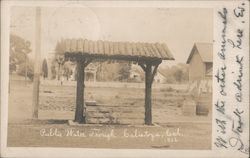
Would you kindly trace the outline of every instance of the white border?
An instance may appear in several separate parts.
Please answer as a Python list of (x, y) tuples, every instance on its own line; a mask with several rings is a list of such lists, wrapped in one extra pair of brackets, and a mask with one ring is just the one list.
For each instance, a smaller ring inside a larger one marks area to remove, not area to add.
[(6, 157), (49, 157), (53, 156), (62, 157), (184, 157), (182, 156), (189, 157), (247, 157), (243, 154), (239, 156), (239, 153), (232, 150), (164, 150), (128, 149), (104, 149), (60, 148), (39, 148), (10, 147), (6, 147), (7, 142), (7, 138), (8, 98), (8, 77), (9, 71), (6, 65), (8, 65), (9, 53), (8, 54), (9, 42), (9, 7), (13, 5), (28, 6), (67, 6), (72, 7), (81, 5), (89, 7), (158, 7), (185, 8), (213, 8), (215, 9), (222, 6), (233, 6), (238, 3), (234, 1), (145, 1), (141, 2), (137, 1), (107, 1), (103, 3), (103, 1), (80, 1), (69, 1), (71, 2), (63, 1), (1, 1), (1, 46), (1, 93), (2, 91), (1, 98), (1, 144), (1, 156)]

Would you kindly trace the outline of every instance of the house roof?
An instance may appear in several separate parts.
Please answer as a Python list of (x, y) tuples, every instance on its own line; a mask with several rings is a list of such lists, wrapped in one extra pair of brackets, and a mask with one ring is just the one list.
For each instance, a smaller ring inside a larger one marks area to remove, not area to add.
[(78, 57), (79, 53), (82, 57), (90, 57), (102, 59), (125, 60), (135, 61), (151, 59), (170, 60), (174, 60), (174, 58), (170, 51), (165, 43), (154, 43), (132, 42), (121, 42), (103, 41), (101, 40), (95, 41), (84, 39), (68, 39), (64, 40), (61, 40), (61, 41), (58, 46), (61, 50), (59, 51), (63, 53), (68, 57)]
[(197, 50), (201, 57), (202, 61), (206, 63), (207, 62), (213, 62), (213, 44), (211, 43), (195, 43), (190, 54), (186, 63), (189, 64), (195, 51), (196, 50)]

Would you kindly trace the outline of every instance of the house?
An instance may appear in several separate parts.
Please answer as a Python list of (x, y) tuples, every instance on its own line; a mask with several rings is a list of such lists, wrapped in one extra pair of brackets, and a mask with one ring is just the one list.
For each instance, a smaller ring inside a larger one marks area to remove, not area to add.
[(193, 47), (186, 63), (189, 64), (189, 81), (201, 80), (208, 79), (212, 79), (213, 57), (213, 47), (212, 43), (195, 43)]
[[(98, 65), (91, 63), (86, 67), (85, 72), (85, 81), (96, 82), (97, 71)], [(77, 80), (75, 79), (77, 71), (76, 64), (72, 63), (71, 66), (72, 73), (70, 77), (70, 80)]]
[[(141, 67), (137, 65), (133, 64), (131, 66), (130, 75), (130, 79), (131, 79), (136, 82), (142, 82), (144, 80), (145, 76), (145, 75)], [(159, 68), (158, 70), (154, 77), (154, 83), (165, 83), (166, 81), (166, 75), (165, 77), (164, 72), (163, 74)]]

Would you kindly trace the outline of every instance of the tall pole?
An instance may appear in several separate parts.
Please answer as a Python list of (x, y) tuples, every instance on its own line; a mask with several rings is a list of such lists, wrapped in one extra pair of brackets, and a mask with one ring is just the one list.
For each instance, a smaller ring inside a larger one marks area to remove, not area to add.
[(40, 7), (36, 7), (36, 20), (35, 27), (36, 32), (35, 39), (35, 55), (34, 72), (33, 89), (33, 98), (32, 102), (33, 106), (32, 113), (33, 111), (32, 117), (33, 119), (37, 119), (38, 117), (38, 113), (39, 97), (39, 93), (40, 75), (40, 64), (41, 46), (41, 9)]
[(27, 83), (27, 54), (25, 54), (25, 86)]

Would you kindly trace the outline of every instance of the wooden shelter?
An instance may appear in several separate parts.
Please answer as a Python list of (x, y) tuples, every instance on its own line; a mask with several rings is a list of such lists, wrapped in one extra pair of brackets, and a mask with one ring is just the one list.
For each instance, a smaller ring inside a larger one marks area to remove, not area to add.
[(136, 63), (141, 66), (145, 73), (145, 125), (152, 125), (152, 107), (151, 100), (152, 86), (153, 80), (158, 68), (159, 64), (161, 64), (162, 60), (174, 60), (174, 59), (168, 48), (166, 44), (160, 43), (151, 43), (129, 42), (119, 42), (103, 41), (99, 40), (97, 41), (93, 41), (85, 39), (67, 39), (62, 41), (58, 44), (60, 44), (61, 51), (64, 55), (66, 60), (69, 60), (77, 62), (77, 89), (75, 119), (74, 121), (80, 123), (86, 123), (85, 117), (84, 98), (84, 72), (87, 65), (91, 62), (95, 61), (116, 60), (121, 60)]

